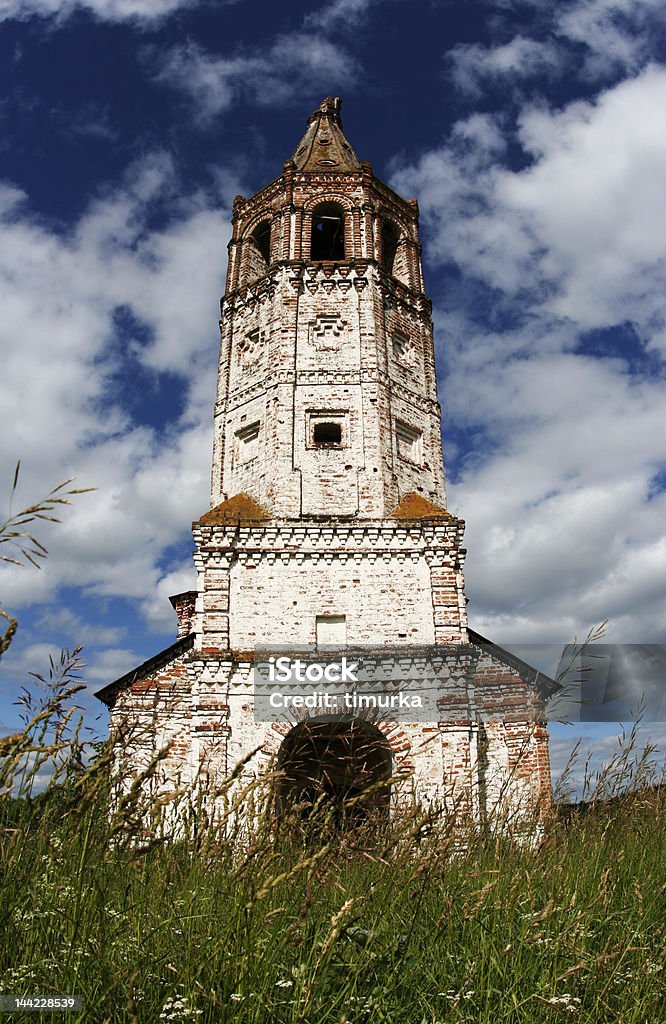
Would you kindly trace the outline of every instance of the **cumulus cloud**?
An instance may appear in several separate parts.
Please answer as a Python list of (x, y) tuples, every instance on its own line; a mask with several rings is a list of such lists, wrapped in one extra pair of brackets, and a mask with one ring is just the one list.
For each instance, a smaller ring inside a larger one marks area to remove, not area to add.
[(536, 159), (529, 170), (520, 175), (504, 177), (499, 187), (502, 200), (532, 227), (542, 275), (560, 281), (560, 288), (549, 304), (553, 311), (587, 327), (627, 319), (640, 323), (644, 333), (652, 338), (655, 324), (663, 328), (664, 305), (661, 284), (666, 266), (666, 205), (663, 201), (663, 183), (666, 170), (666, 70), (651, 66), (635, 79), (629, 80), (604, 93), (596, 103), (577, 103), (560, 114), (528, 109), (521, 118), (520, 141)]
[[(52, 598), (60, 586), (71, 585), (105, 597), (128, 596), (143, 604), (153, 624), (160, 618), (154, 609), (154, 590), (177, 570), (164, 553), (186, 538), (189, 523), (207, 507), (211, 440), (211, 414), (218, 343), (216, 327), (218, 298), (222, 291), (229, 212), (196, 195), (171, 205), (176, 210), (160, 228), (149, 226), (154, 204), (171, 197), (177, 182), (171, 161), (162, 153), (150, 154), (131, 168), (124, 183), (92, 203), (77, 225), (63, 236), (32, 216), (26, 198), (8, 184), (0, 192), (0, 206), (4, 215), (0, 246), (0, 287), (6, 298), (0, 332), (3, 357), (3, 405), (10, 430), (3, 435), (2, 475), (8, 487), (15, 458), (22, 458), (21, 490), (14, 504), (31, 502), (61, 480), (74, 475), (80, 485), (95, 485), (98, 490), (76, 499), (61, 525), (48, 534), (49, 558), (40, 574), (8, 565), (2, 571), (3, 594), (11, 594), (12, 609)], [(172, 410), (150, 417), (151, 390), (166, 395)], [(129, 312), (140, 329), (133, 338), (118, 325), (118, 311)], [(127, 405), (127, 379), (133, 379), (138, 395), (135, 406)], [(173, 627), (173, 614), (168, 602), (159, 625)]]
[[(450, 506), (468, 518), (468, 582), (473, 623), (492, 637), (520, 642), (563, 639), (609, 617), (611, 639), (637, 643), (665, 639), (666, 494), (655, 482), (666, 463), (663, 406), (666, 240), (663, 182), (666, 175), (666, 70), (651, 65), (638, 76), (609, 89), (593, 101), (575, 103), (560, 111), (524, 107), (515, 137), (494, 118), (478, 115), (456, 126), (447, 145), (423, 155), (416, 165), (397, 167), (391, 182), (404, 194), (417, 194), (424, 215), (427, 253), (444, 268), (456, 266), (462, 274), (439, 299), (441, 330), (440, 364), (447, 368), (444, 402), (447, 421), (474, 439), (450, 489)], [(518, 140), (530, 162), (523, 171), (507, 167), (507, 147)]]
[[(35, 672), (48, 679), (51, 658), (67, 646), (67, 638), (73, 625), (73, 621), (68, 624), (62, 623), (55, 629), (46, 629), (44, 636), (50, 636), (52, 640), (13, 646), (3, 662), (3, 669), (6, 675), (13, 678), (12, 692), (15, 696), (23, 685), (27, 690), (42, 689), (34, 683)], [(130, 649), (109, 646), (96, 652), (94, 659), (88, 661), (82, 656), (83, 664), (79, 674), (91, 688), (100, 687), (128, 671), (143, 659)], [(82, 620), (77, 620), (75, 628), (82, 631), (97, 647), (105, 641), (91, 637), (90, 625)], [(101, 705), (95, 706), (89, 694), (82, 694), (77, 700), (92, 710), (103, 712)], [(78, 639), (69, 645), (70, 652), (83, 641)]]
[(37, 623), (37, 628), (46, 636), (55, 634), (55, 642), (72, 649), (78, 645), (86, 645), (92, 643), (107, 645), (115, 644), (124, 638), (126, 631), (126, 626), (94, 625), (86, 621), (69, 608), (62, 606), (48, 606), (42, 610)]
[(199, 118), (210, 118), (226, 110), (241, 98), (263, 105), (271, 105), (316, 88), (333, 88), (340, 84), (348, 84), (356, 78), (357, 68), (354, 60), (344, 49), (323, 37), (303, 31), (278, 36), (268, 47), (261, 50), (239, 52), (232, 56), (221, 56), (207, 51), (192, 41), (172, 48), (167, 52), (147, 50), (147, 59), (155, 67), (158, 80), (179, 90), (192, 98)]
[(508, 170), (502, 158), (506, 138), (496, 120), (479, 114), (455, 127), (448, 145), (424, 155), (415, 168), (398, 170), (393, 178), (399, 188), (418, 193), (432, 233), (430, 255), (455, 261), (466, 274), (482, 276), (490, 285), (515, 294), (529, 291), (542, 310), (589, 328), (630, 320), (653, 346), (663, 346), (666, 309), (661, 284), (666, 256), (666, 208), (663, 202), (663, 182), (666, 171), (666, 70), (651, 65), (639, 76), (604, 92), (596, 101), (575, 103), (559, 112), (526, 106), (520, 116), (517, 137), (531, 163), (518, 173)]

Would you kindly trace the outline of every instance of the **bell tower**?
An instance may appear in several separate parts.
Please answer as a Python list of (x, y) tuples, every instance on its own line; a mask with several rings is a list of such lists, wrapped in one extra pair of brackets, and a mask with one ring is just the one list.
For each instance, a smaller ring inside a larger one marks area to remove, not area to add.
[[(159, 762), (164, 787), (227, 778), (241, 761), (257, 774), (276, 764), (285, 777), (277, 805), (327, 794), (337, 800), (384, 780), (382, 811), (398, 808), (411, 796), (479, 821), (500, 813), (532, 829), (550, 803), (550, 771), (543, 708), (549, 680), (468, 627), (463, 575), (463, 522), (447, 511), (430, 302), (424, 292), (416, 200), (405, 200), (373, 175), (371, 164), (359, 160), (343, 132), (339, 98), (327, 98), (308, 120), (306, 132), (280, 176), (249, 198), (235, 197), (225, 296), (221, 299), (220, 350), (215, 407), (210, 509), (193, 524), (197, 589), (171, 598), (179, 619), (176, 643), (98, 693), (123, 730), (152, 715), (153, 730), (118, 746), (127, 771), (167, 744), (169, 753)], [(413, 682), (434, 693), (431, 717), (329, 716), (302, 708), (296, 717), (257, 715), (256, 674), (265, 648), (318, 651), (329, 647), (398, 651)]]
[(443, 508), (445, 501), (440, 425), (430, 304), (423, 290), (416, 200), (405, 201), (375, 177), (369, 162), (360, 163), (342, 131), (339, 99), (327, 98), (309, 118), (306, 133), (279, 178), (248, 199), (235, 198), (226, 292), (221, 305), (221, 344), (215, 417), (211, 507), (240, 492), (249, 493), (272, 517), (289, 519), (331, 515), (384, 520), (411, 491)]

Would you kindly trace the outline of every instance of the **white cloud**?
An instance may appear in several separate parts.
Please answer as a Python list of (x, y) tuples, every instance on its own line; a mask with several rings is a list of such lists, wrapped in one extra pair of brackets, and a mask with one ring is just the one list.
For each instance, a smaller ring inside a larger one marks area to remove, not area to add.
[(172, 596), (190, 590), (194, 590), (196, 586), (196, 573), (192, 562), (188, 566), (184, 566), (163, 576), (158, 582), (153, 592), (143, 604), (143, 612), (147, 621), (156, 628), (171, 629), (175, 632), (176, 616), (169, 599)]
[(118, 643), (125, 635), (127, 629), (123, 626), (102, 626), (85, 621), (70, 609), (63, 606), (50, 606), (43, 610), (37, 623), (37, 627), (42, 635), (46, 637), (50, 634), (54, 637), (54, 643), (73, 649), (75, 646), (93, 644), (105, 646)]
[(561, 282), (559, 292), (549, 304), (554, 313), (572, 318), (583, 327), (634, 319), (649, 336), (651, 322), (663, 323), (665, 309), (662, 284), (666, 264), (666, 206), (662, 187), (666, 170), (666, 70), (651, 66), (635, 79), (623, 83), (602, 95), (596, 104), (579, 103), (558, 114), (528, 109), (521, 119), (520, 140), (537, 161), (523, 174), (503, 176), (498, 187), (498, 197), (520, 221), (529, 223), (534, 241), (533, 253), (547, 279)]
[(259, 50), (241, 52), (229, 57), (216, 55), (191, 42), (173, 48), (167, 52), (148, 50), (148, 57), (157, 69), (157, 79), (188, 94), (194, 102), (197, 115), (202, 118), (210, 118), (226, 110), (242, 96), (260, 105), (270, 105), (319, 88), (332, 89), (342, 84), (348, 85), (357, 77), (355, 61), (339, 46), (320, 36), (303, 31), (278, 36), (269, 46)]
[[(449, 488), (449, 504), (467, 519), (467, 578), (473, 624), (493, 638), (516, 641), (563, 640), (608, 617), (611, 639), (633, 642), (665, 638), (666, 494), (650, 494), (653, 476), (666, 465), (666, 436), (663, 429), (663, 364), (666, 306), (663, 282), (666, 265), (666, 207), (663, 201), (666, 160), (666, 70), (652, 66), (637, 77), (606, 91), (594, 102), (577, 103), (559, 112), (526, 107), (519, 119), (518, 136), (532, 163), (518, 173), (506, 168), (505, 147), (512, 139), (493, 118), (477, 116), (456, 126), (447, 145), (425, 154), (414, 167), (397, 169), (392, 182), (402, 194), (418, 194), (426, 228), (425, 253), (441, 264), (458, 264), (464, 285), (449, 292), (439, 318), (442, 324), (440, 363), (448, 368), (443, 407), (450, 422), (479, 436), (478, 452), (469, 452), (457, 483)], [(605, 353), (613, 332), (599, 337), (593, 356), (580, 347), (587, 331), (610, 329), (632, 324), (631, 354), (616, 343)], [(496, 315), (512, 325), (498, 331), (487, 326)], [(479, 293), (490, 307), (485, 318), (476, 309)]]
[[(0, 192), (5, 217), (0, 242), (0, 287), (5, 297), (0, 334), (3, 359), (2, 389), (7, 428), (3, 433), (0, 469), (8, 493), (15, 459), (22, 458), (20, 489), (14, 503), (15, 510), (41, 496), (59, 481), (75, 475), (79, 486), (97, 486), (97, 491), (74, 499), (60, 526), (41, 525), (39, 536), (50, 548), (49, 557), (40, 573), (7, 565), (0, 574), (5, 603), (14, 611), (34, 601), (49, 601), (62, 584), (86, 588), (100, 595), (136, 598), (156, 618), (150, 602), (165, 571), (162, 562), (166, 548), (186, 538), (190, 521), (208, 507), (212, 407), (216, 366), (218, 303), (222, 291), (229, 213), (199, 194), (170, 204), (172, 220), (158, 230), (147, 225), (154, 203), (171, 199), (176, 183), (172, 163), (161, 154), (151, 154), (132, 168), (122, 186), (92, 203), (73, 231), (62, 236), (32, 217), (20, 194), (8, 184)], [(126, 376), (141, 375), (146, 401), (164, 371), (181, 379), (177, 406), (145, 421), (140, 407), (124, 404)], [(118, 344), (115, 316), (119, 307), (127, 309), (146, 327), (146, 339), (125, 349)], [(167, 603), (166, 614), (176, 622)]]
[(488, 117), (476, 117), (456, 127), (449, 145), (425, 155), (416, 167), (393, 175), (397, 187), (419, 195), (421, 206), (431, 222), (430, 256), (453, 259), (466, 274), (482, 277), (492, 286), (515, 295), (529, 289), (540, 301), (542, 310), (589, 328), (632, 320), (646, 339), (663, 346), (666, 309), (662, 284), (666, 255), (666, 205), (663, 201), (663, 182), (666, 171), (666, 70), (651, 66), (636, 78), (608, 90), (595, 102), (579, 102), (558, 113), (527, 107), (520, 117), (518, 137), (533, 163), (519, 174), (505, 169), (497, 141), (490, 147), (470, 131), (470, 125), (484, 123), (487, 137), (496, 139), (500, 127)]
[(328, 30), (334, 28), (342, 28), (348, 30), (355, 30), (364, 19), (372, 8), (378, 4), (388, 0), (332, 0), (306, 16), (304, 24), (308, 27)]
[[(83, 672), (86, 682), (93, 690), (106, 685), (110, 682), (122, 676), (144, 660), (132, 650), (121, 648), (107, 648), (96, 655), (93, 663), (86, 667)], [(101, 712), (101, 707), (96, 709)]]
[(564, 40), (582, 45), (587, 51), (582, 71), (591, 79), (614, 71), (633, 72), (652, 56), (656, 40), (656, 28), (666, 22), (666, 12), (662, 0), (579, 0), (569, 6), (556, 8), (555, 31)]
[(514, 37), (495, 45), (459, 44), (446, 55), (452, 78), (462, 95), (475, 100), (499, 84), (521, 90), (527, 85), (541, 90), (554, 73), (585, 83), (595, 82), (608, 84), (620, 76), (635, 74), (650, 60), (659, 58), (660, 35), (666, 25), (666, 8), (661, 0), (570, 0), (566, 3), (545, 4), (540, 0), (523, 0), (519, 5), (505, 0), (488, 0), (487, 7), (505, 10), (507, 6), (519, 8), (516, 14), (528, 14)]
[(564, 56), (552, 40), (545, 43), (519, 35), (504, 44), (492, 48), (476, 44), (460, 44), (447, 54), (453, 81), (459, 91), (470, 99), (478, 99), (486, 89), (494, 89), (503, 79), (507, 84), (537, 76), (549, 76), (560, 69)]
[(77, 10), (83, 10), (90, 13), (99, 20), (112, 22), (131, 21), (139, 23), (159, 21), (180, 9), (198, 7), (204, 0), (0, 0), (0, 21), (9, 20), (27, 20), (33, 17), (52, 18), (63, 22)]
[[(18, 699), (22, 686), (35, 694), (43, 692), (43, 687), (35, 681), (33, 673), (37, 673), (48, 679), (51, 658), (57, 662), (61, 650), (67, 645), (60, 638), (50, 642), (29, 642), (12, 646), (8, 654), (3, 657), (3, 690)], [(82, 666), (77, 674), (84, 683), (93, 688), (103, 685), (125, 673), (144, 659), (131, 650), (115, 647), (108, 647), (100, 651), (89, 662), (84, 648), (81, 656)], [(91, 628), (79, 619), (75, 625), (86, 634)], [(67, 634), (73, 622), (60, 627)], [(76, 698), (77, 702), (86, 701), (84, 692)], [(74, 650), (74, 645), (70, 645), (69, 650)]]

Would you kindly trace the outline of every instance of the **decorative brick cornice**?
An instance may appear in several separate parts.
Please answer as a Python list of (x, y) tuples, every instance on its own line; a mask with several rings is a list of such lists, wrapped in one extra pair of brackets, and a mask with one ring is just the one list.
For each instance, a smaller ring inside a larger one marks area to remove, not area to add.
[(459, 565), (458, 555), (464, 530), (464, 522), (446, 512), (443, 517), (402, 519), (337, 521), (328, 516), (324, 522), (301, 520), (272, 520), (262, 523), (240, 522), (236, 524), (218, 525), (198, 521), (193, 524), (193, 535), (200, 555), (208, 560), (216, 552), (227, 554), (233, 553), (286, 560), (298, 556), (341, 557), (402, 556), (417, 559), (425, 556), (429, 562), (440, 560), (442, 564)]
[(216, 411), (230, 410), (264, 394), (272, 388), (282, 384), (302, 384), (315, 383), (319, 385), (375, 385), (378, 389), (384, 389), (398, 398), (415, 405), (424, 411), (431, 413), (439, 410), (439, 402), (435, 399), (426, 399), (417, 387), (411, 388), (393, 378), (388, 379), (375, 369), (362, 369), (353, 370), (326, 371), (322, 370), (283, 370), (268, 372), (260, 379), (248, 384), (240, 384), (230, 388), (228, 395), (216, 404)]

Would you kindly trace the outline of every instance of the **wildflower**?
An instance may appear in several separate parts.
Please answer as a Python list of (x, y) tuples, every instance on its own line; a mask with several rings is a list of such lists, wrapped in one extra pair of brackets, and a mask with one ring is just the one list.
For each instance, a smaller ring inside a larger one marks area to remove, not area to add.
[(230, 1000), (234, 1002), (241, 1002), (244, 998), (244, 996), (240, 993), (232, 993), (230, 996)]
[(281, 979), (276, 982), (276, 987), (285, 988), (291, 987), (293, 984), (293, 980)]
[(570, 993), (564, 993), (560, 996), (552, 996), (545, 1000), (549, 1005), (556, 1006), (560, 1006), (571, 1013), (576, 1013), (581, 1002), (580, 998), (572, 996)]
[(172, 1024), (185, 1024), (190, 1021), (195, 1021), (197, 1017), (201, 1015), (202, 1011), (191, 1006), (186, 996), (174, 996), (167, 997), (160, 1013), (159, 1020), (172, 1022)]

